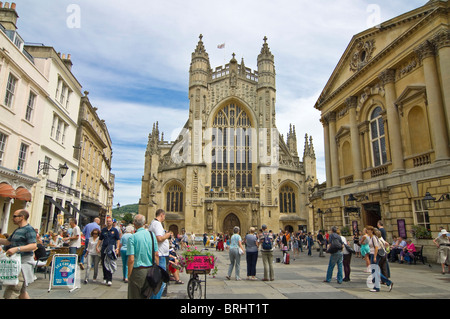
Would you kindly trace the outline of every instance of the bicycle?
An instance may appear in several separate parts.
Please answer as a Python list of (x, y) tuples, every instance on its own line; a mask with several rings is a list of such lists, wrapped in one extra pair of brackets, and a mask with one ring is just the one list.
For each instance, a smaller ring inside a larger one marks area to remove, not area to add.
[[(209, 274), (211, 270), (211, 267), (203, 265), (194, 267), (196, 269), (188, 269), (188, 266), (186, 266), (186, 273), (190, 274), (190, 278), (187, 287), (187, 291), (189, 299), (202, 299), (202, 297), (206, 300), (206, 282), (207, 274)], [(201, 280), (199, 275), (204, 275), (206, 279)], [(202, 289), (202, 283), (204, 283), (204, 295)], [(208, 250), (207, 248), (201, 250), (201, 251)], [(204, 257), (202, 256), (194, 256), (197, 257)]]

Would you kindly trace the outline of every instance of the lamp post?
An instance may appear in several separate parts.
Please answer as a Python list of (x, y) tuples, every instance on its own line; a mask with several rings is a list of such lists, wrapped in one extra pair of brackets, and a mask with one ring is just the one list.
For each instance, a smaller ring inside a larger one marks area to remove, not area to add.
[(427, 191), (424, 198), (423, 198), (426, 208), (434, 208), (436, 202), (441, 202), (445, 200), (450, 200), (450, 194), (444, 194), (438, 199), (437, 199), (434, 197), (428, 192)]
[(356, 203), (368, 200), (368, 196), (364, 195), (363, 195), (358, 198), (356, 197), (352, 194), (350, 194), (347, 200), (348, 206), (345, 206), (344, 208), (344, 212), (359, 218), (361, 217), (361, 211), (360, 207), (357, 206)]
[(57, 183), (56, 183), (58, 188), (59, 187), (62, 179), (67, 173), (69, 168), (66, 163), (66, 161), (64, 164), (60, 164), (58, 168), (55, 168), (48, 163), (44, 162), (38, 161), (38, 166), (37, 175), (42, 171), (47, 171), (50, 169), (57, 171), (58, 171)]

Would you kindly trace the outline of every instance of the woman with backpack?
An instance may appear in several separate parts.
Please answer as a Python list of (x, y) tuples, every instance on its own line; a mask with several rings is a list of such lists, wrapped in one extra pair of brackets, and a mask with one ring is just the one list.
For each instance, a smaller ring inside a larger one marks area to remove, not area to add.
[(267, 227), (264, 223), (262, 226), (262, 232), (259, 238), (263, 263), (264, 269), (264, 276), (262, 280), (265, 281), (274, 280), (273, 257), (273, 248), (274, 238), (271, 232), (267, 231)]

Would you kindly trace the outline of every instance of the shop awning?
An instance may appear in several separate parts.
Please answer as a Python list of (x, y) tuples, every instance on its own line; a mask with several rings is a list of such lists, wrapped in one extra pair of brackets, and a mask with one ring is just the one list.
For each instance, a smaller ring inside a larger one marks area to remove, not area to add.
[(15, 192), (16, 192), (16, 199), (28, 202), (31, 202), (32, 197), (30, 192), (25, 188), (24, 187), (20, 187), (18, 188), (17, 188)]
[(16, 192), (12, 186), (6, 183), (0, 183), (0, 197), (16, 198)]
[(63, 206), (54, 200), (53, 198), (46, 196), (47, 199), (61, 211), (63, 211), (65, 215), (69, 215), (72, 216), (72, 214), (66, 210)]
[(68, 201), (68, 205), (72, 207), (75, 212), (80, 213), (80, 211), (76, 206), (69, 202)]

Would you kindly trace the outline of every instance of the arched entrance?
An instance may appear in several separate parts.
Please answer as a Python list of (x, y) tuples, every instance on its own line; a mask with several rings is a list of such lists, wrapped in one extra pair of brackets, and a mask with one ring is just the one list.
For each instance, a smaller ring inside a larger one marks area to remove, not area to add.
[(240, 221), (238, 217), (235, 214), (231, 213), (224, 219), (223, 226), (223, 230), (224, 234), (234, 235), (233, 234), (233, 230), (235, 226), (241, 227), (240, 225)]
[(290, 225), (286, 225), (288, 226), (285, 226), (284, 230), (290, 232), (288, 233), (293, 233), (294, 232), (294, 228)]
[(365, 220), (365, 225), (367, 226), (371, 225), (369, 226), (377, 227), (377, 222), (382, 219), (381, 216), (381, 208), (379, 203), (369, 203), (367, 204), (363, 204)]

